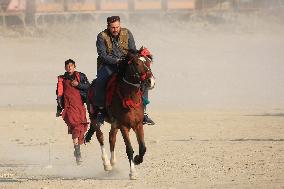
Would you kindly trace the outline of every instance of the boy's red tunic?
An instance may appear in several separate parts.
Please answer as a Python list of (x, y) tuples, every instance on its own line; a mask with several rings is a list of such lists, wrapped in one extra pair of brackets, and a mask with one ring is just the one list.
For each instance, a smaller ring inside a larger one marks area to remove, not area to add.
[(81, 98), (81, 96), (79, 90), (75, 87), (71, 86), (71, 81), (66, 79), (63, 80), (64, 96), (64, 109), (62, 113), (62, 117), (68, 127), (68, 133), (72, 135), (72, 139), (78, 138), (79, 140), (79, 144), (83, 144), (84, 138), (84, 133), (86, 132), (88, 124), (86, 117), (86, 109)]

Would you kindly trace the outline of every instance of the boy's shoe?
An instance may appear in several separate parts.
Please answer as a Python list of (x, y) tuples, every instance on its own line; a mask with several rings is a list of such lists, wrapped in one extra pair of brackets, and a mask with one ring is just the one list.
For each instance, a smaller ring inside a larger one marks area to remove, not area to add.
[(151, 125), (155, 125), (155, 122), (151, 119), (147, 113), (144, 113), (143, 124), (144, 126), (144, 124)]

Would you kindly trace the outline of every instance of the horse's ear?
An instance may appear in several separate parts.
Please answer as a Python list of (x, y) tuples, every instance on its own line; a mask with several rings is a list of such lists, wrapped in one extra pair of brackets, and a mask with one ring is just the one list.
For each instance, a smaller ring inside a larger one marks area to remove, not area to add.
[(144, 46), (141, 46), (139, 50), (138, 49), (139, 54), (144, 48)]

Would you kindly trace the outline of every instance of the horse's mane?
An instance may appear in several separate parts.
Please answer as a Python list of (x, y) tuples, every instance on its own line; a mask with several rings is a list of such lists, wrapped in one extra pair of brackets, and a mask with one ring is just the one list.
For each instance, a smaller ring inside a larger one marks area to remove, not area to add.
[(126, 69), (129, 64), (127, 63), (130, 61), (136, 56), (139, 54), (139, 51), (135, 50), (129, 50), (129, 51), (126, 55), (122, 60), (123, 61), (119, 64), (118, 71), (118, 79), (122, 79), (125, 75)]

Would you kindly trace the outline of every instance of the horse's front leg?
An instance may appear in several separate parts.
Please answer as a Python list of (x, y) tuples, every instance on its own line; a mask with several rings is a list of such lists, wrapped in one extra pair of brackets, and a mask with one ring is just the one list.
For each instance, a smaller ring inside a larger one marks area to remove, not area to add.
[(112, 167), (108, 158), (104, 145), (104, 137), (102, 132), (100, 128), (101, 127), (94, 126), (95, 128), (96, 136), (98, 141), (99, 141), (101, 149), (101, 156), (103, 163), (104, 169), (105, 171), (109, 171), (112, 170)]
[(109, 133), (109, 137), (110, 151), (111, 155), (110, 162), (113, 167), (116, 163), (116, 156), (114, 148), (115, 149), (116, 138), (118, 130), (117, 125), (116, 123), (112, 123), (111, 125), (111, 129)]
[(139, 155), (136, 155), (134, 159), (135, 166), (136, 165), (137, 165), (143, 162), (143, 158), (146, 152), (146, 148), (144, 140), (144, 131), (143, 126), (144, 125), (140, 124), (135, 131), (137, 139), (139, 146)]
[(138, 176), (136, 171), (135, 168), (133, 160), (133, 156), (134, 152), (130, 141), (129, 134), (129, 128), (125, 127), (126, 126), (121, 126), (120, 130), (121, 130), (122, 135), (126, 146), (126, 151), (130, 165), (130, 171), (129, 176), (131, 180), (133, 180), (137, 179)]

